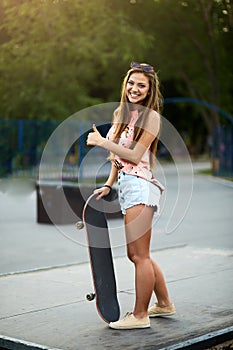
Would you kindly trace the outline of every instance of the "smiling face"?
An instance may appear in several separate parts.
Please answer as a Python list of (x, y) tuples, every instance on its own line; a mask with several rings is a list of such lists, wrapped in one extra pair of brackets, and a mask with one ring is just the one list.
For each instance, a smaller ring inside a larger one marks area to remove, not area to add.
[(143, 102), (147, 96), (149, 91), (150, 86), (149, 82), (149, 78), (142, 73), (138, 72), (136, 72), (131, 74), (127, 82), (126, 89), (126, 95), (130, 103), (141, 104), (143, 104)]

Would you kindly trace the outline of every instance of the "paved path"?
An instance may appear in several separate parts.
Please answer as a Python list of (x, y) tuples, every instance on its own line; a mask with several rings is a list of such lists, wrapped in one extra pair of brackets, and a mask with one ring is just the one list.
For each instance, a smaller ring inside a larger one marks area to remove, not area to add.
[[(232, 295), (233, 280), (232, 267), (232, 253), (221, 250), (198, 249), (185, 246), (180, 248), (163, 250), (152, 254), (163, 267), (171, 296), (177, 307), (177, 314), (169, 318), (159, 318), (151, 320), (151, 328), (147, 330), (129, 331), (122, 332), (109, 329), (97, 315), (94, 302), (87, 302), (84, 295), (92, 289), (92, 282), (90, 278), (90, 269), (88, 264), (37, 272), (2, 277), (0, 281), (1, 289), (0, 294), (1, 306), (0, 329), (2, 335), (24, 340), (54, 348), (67, 349), (107, 349), (111, 347), (115, 349), (129, 349), (152, 348), (157, 349), (216, 330), (232, 326), (233, 322)], [(132, 309), (134, 300), (133, 279), (133, 270), (131, 264), (124, 258), (119, 258), (114, 260), (117, 275), (118, 293), (122, 315)]]
[[(1, 212), (3, 216), (1, 223), (1, 259), (0, 298), (0, 346), (9, 338), (20, 339), (25, 343), (41, 344), (44, 348), (73, 349), (146, 349), (159, 349), (166, 348), (170, 345), (233, 325), (233, 274), (232, 209), (232, 199), (233, 189), (231, 184), (200, 176), (195, 176), (194, 191), (189, 211), (177, 230), (171, 234), (165, 234), (163, 230), (167, 212), (165, 211), (156, 225), (158, 231), (152, 242), (152, 255), (160, 264), (165, 274), (171, 296), (177, 308), (177, 313), (174, 317), (151, 319), (151, 329), (124, 332), (109, 329), (97, 315), (94, 302), (87, 302), (84, 295), (92, 289), (92, 284), (89, 265), (87, 261), (86, 248), (57, 233), (56, 228), (49, 225), (38, 225), (31, 214), (35, 208), (32, 204), (35, 198), (33, 193), (29, 192), (27, 197), (18, 196), (17, 200), (6, 193), (1, 196)], [(115, 268), (117, 277), (118, 293), (122, 315), (132, 309), (134, 301), (134, 274), (132, 265), (124, 256), (125, 248), (122, 244), (123, 235), (121, 221), (114, 220), (111, 224), (114, 241)], [(174, 186), (172, 171), (170, 184), (171, 192)], [(15, 213), (11, 220), (8, 212), (12, 209)], [(22, 206), (17, 204), (22, 200)], [(7, 259), (4, 265), (3, 257)]]

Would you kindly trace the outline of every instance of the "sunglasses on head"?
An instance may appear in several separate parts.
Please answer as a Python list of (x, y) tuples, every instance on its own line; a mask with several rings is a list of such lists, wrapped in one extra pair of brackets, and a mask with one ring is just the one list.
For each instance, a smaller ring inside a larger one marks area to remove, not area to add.
[(144, 64), (141, 64), (137, 62), (132, 62), (130, 66), (131, 69), (138, 68), (142, 69), (145, 72), (149, 72), (154, 70), (153, 66)]

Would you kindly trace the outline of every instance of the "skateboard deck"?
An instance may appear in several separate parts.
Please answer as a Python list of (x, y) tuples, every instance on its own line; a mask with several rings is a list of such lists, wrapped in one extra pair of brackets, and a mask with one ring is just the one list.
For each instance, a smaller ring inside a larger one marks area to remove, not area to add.
[(84, 226), (86, 231), (88, 247), (94, 287), (94, 293), (90, 293), (86, 296), (88, 300), (96, 299), (96, 304), (97, 310), (102, 319), (107, 323), (117, 321), (120, 315), (120, 310), (118, 301), (116, 284), (113, 261), (108, 228), (106, 217), (104, 211), (104, 199), (96, 200), (97, 194), (92, 194), (87, 200), (83, 210), (83, 214), (82, 216), (83, 222), (79, 222), (75, 225), (80, 229)]

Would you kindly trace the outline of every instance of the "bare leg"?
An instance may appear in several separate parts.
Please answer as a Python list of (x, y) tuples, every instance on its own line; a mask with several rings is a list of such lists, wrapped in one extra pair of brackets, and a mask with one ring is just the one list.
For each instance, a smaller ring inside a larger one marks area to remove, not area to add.
[(135, 317), (146, 317), (149, 304), (153, 290), (155, 291), (159, 305), (163, 306), (171, 304), (166, 287), (165, 281), (162, 273), (159, 267), (150, 257), (150, 243), (152, 227), (152, 222), (154, 209), (151, 207), (147, 207), (144, 205), (137, 205), (128, 209), (127, 208), (125, 219), (125, 227), (127, 243), (127, 251), (129, 259), (135, 264), (135, 282), (136, 298), (134, 312)]
[(129, 259), (135, 264), (135, 280), (136, 298), (134, 312), (135, 317), (143, 317), (147, 315), (148, 306), (149, 304), (154, 287), (155, 282), (155, 278), (153, 266), (151, 262), (149, 250), (150, 244), (152, 220), (153, 216), (153, 208), (142, 205), (137, 205), (127, 210), (125, 218), (125, 227), (127, 243), (127, 251)]
[(160, 268), (157, 263), (153, 260), (151, 259), (152, 264), (154, 272), (155, 278), (154, 290), (158, 303), (159, 306), (162, 307), (171, 305), (172, 303), (169, 297), (168, 292), (163, 274)]

